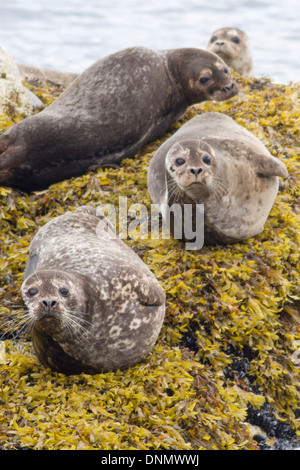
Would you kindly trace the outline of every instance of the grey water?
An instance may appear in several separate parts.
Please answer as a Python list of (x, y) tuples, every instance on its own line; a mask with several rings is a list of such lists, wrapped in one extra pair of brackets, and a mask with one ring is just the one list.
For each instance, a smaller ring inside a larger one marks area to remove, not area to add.
[(197, 47), (205, 49), (210, 35), (217, 28), (227, 26), (239, 27), (249, 35), (252, 44), (254, 65), (254, 75), (271, 77), (276, 83), (298, 82), (300, 78), (300, 0), (294, 0), (153, 0), (149, 1), (135, 0), (0, 0), (0, 46), (16, 58), (18, 63), (79, 73), (102, 57), (127, 47), (142, 46), (157, 49), (166, 49), (182, 47)]

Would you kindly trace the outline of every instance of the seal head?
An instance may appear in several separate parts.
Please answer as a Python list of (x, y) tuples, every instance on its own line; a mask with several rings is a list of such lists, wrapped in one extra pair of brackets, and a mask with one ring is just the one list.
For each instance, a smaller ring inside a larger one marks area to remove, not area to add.
[(208, 191), (214, 177), (213, 170), (216, 165), (216, 157), (213, 148), (204, 142), (197, 140), (183, 140), (174, 144), (168, 152), (166, 158), (166, 169), (168, 173), (167, 180), (172, 179), (180, 190), (195, 200)]
[(222, 59), (214, 54), (202, 50), (200, 62), (199, 49), (188, 48), (176, 50), (170, 54), (169, 62), (169, 66), (174, 75), (178, 77), (178, 82), (180, 83), (188, 105), (191, 105), (201, 101), (212, 100), (218, 101), (227, 100), (238, 93), (238, 88), (235, 81), (233, 80), (229, 69)]
[(229, 66), (241, 74), (241, 75), (248, 76), (253, 74), (253, 65), (252, 52), (250, 40), (247, 34), (238, 28), (227, 28), (229, 27), (216, 30), (211, 35), (207, 45), (207, 49), (221, 57), (226, 63)]
[(79, 311), (87, 315), (89, 310), (88, 299), (89, 285), (88, 280), (78, 274), (72, 274), (57, 270), (41, 270), (27, 278), (22, 288), (23, 297), (26, 304), (30, 311), (31, 316), (37, 327), (43, 328), (43, 324), (48, 331), (56, 332), (63, 328), (68, 328), (68, 322), (72, 323), (72, 312)]

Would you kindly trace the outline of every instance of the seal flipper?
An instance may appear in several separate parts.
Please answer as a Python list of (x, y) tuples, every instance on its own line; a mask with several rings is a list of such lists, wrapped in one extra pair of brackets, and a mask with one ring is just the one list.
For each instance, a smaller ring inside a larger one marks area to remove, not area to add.
[(14, 163), (18, 162), (18, 157), (22, 153), (22, 149), (21, 145), (17, 145), (13, 143), (13, 139), (11, 137), (11, 129), (0, 136), (0, 169), (6, 170), (14, 166)]
[[(6, 149), (4, 144), (0, 142), (0, 171), (6, 172), (7, 171), (12, 170), (16, 168), (26, 169), (26, 168), (30, 169), (30, 165), (22, 162), (22, 158), (24, 155), (24, 149), (19, 145), (7, 145)], [(0, 180), (0, 183), (3, 184), (6, 182)]]
[(254, 153), (250, 148), (247, 157), (247, 159), (252, 167), (258, 175), (258, 176), (267, 177), (277, 176), (281, 177), (285, 179), (288, 177), (288, 171), (284, 163), (279, 160), (278, 158), (274, 157), (270, 154), (263, 153), (259, 154), (260, 153)]
[(138, 284), (135, 290), (138, 296), (140, 303), (145, 306), (159, 306), (165, 304), (165, 292), (156, 280), (149, 277), (144, 277), (138, 280)]
[[(222, 153), (231, 157), (233, 152), (235, 154), (234, 158), (241, 159), (245, 159), (257, 174), (258, 176), (267, 177), (278, 176), (286, 179), (288, 176), (288, 171), (284, 163), (270, 154), (263, 144), (245, 129), (243, 129), (246, 135), (237, 136), (237, 140), (222, 138), (223, 137), (213, 136), (203, 137), (201, 140), (209, 144)], [(251, 145), (248, 144), (249, 136), (257, 141), (251, 143)]]
[(5, 134), (4, 134), (0, 136), (0, 154), (7, 150), (9, 144), (8, 143), (8, 136)]

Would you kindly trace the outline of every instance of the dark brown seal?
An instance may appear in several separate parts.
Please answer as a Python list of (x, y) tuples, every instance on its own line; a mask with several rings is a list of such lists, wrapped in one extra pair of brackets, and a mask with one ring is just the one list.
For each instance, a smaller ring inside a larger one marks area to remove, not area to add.
[(166, 219), (168, 208), (174, 204), (184, 205), (191, 204), (195, 210), (197, 204), (204, 204), (204, 244), (232, 243), (255, 236), (262, 231), (277, 194), (279, 182), (278, 176), (286, 178), (288, 174), (286, 167), (280, 160), (272, 156), (261, 142), (247, 130), (240, 126), (229, 117), (220, 113), (206, 113), (196, 117), (185, 124), (158, 149), (151, 161), (148, 172), (148, 189), (153, 202), (160, 205), (163, 218)]
[(225, 27), (227, 28), (221, 28), (213, 32), (211, 35), (207, 45), (207, 50), (216, 54), (222, 58), (226, 63), (229, 66), (244, 76), (248, 76), (253, 74), (253, 67), (252, 50), (250, 40), (247, 34), (243, 31), (237, 28)]
[(39, 230), (32, 241), (23, 284), (21, 290), (23, 300), (28, 308), (34, 349), (42, 364), (62, 373), (71, 374), (84, 372), (90, 373), (127, 368), (141, 361), (149, 352), (155, 343), (161, 328), (165, 311), (165, 293), (154, 276), (143, 262), (124, 242), (117, 238), (106, 218), (91, 207), (84, 206), (73, 212), (69, 212), (52, 220)]
[(0, 137), (0, 185), (13, 187), (26, 191), (42, 189), (55, 182), (85, 173), (91, 167), (119, 163), (123, 158), (133, 156), (142, 146), (162, 136), (173, 121), (182, 116), (189, 105), (206, 100), (226, 100), (237, 93), (237, 88), (225, 63), (217, 55), (198, 49), (180, 49), (161, 51), (156, 51), (144, 48), (131, 48), (111, 55), (97, 62), (81, 74), (54, 103), (40, 113), (30, 117), (15, 125)]

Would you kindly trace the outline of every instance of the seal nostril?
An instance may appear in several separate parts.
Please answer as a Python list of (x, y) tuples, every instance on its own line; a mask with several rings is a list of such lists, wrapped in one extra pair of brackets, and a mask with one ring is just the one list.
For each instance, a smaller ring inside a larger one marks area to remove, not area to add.
[(44, 306), (48, 308), (50, 307), (54, 307), (56, 305), (56, 301), (43, 300), (42, 302)]
[(234, 85), (233, 83), (230, 85), (225, 87), (226, 92), (227, 91), (231, 91), (233, 89)]
[(202, 168), (191, 168), (190, 171), (192, 174), (196, 175), (200, 174), (203, 170)]
[(225, 42), (219, 41), (215, 43), (220, 46), (224, 45), (224, 43)]

